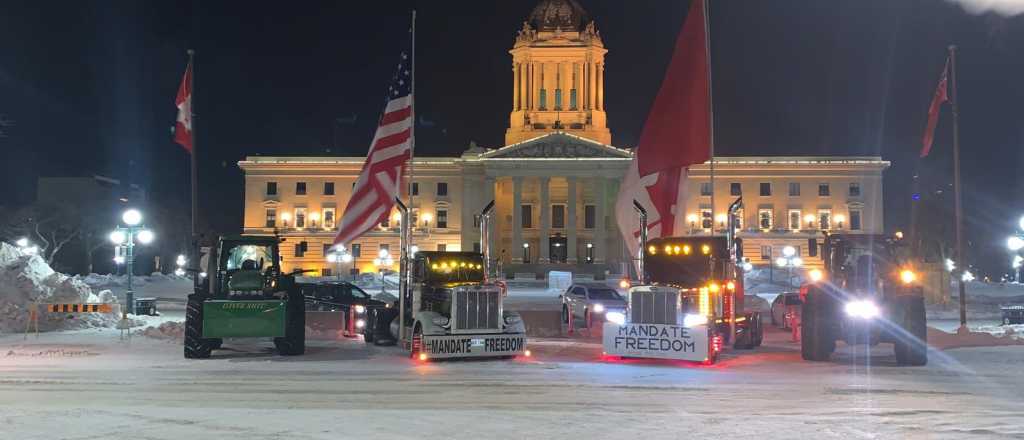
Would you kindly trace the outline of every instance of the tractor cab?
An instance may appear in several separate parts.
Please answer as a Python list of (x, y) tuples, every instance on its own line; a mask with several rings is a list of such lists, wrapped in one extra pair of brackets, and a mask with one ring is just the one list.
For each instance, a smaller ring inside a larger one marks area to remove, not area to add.
[(298, 355), (305, 351), (305, 299), (295, 280), (295, 274), (283, 274), (280, 267), (279, 238), (271, 236), (239, 235), (221, 237), (208, 254), (202, 257), (208, 275), (188, 298), (186, 310), (186, 325), (184, 354), (186, 358), (208, 358), (213, 350), (220, 348), (225, 338), (260, 337), (272, 338), (279, 353), (283, 355)]

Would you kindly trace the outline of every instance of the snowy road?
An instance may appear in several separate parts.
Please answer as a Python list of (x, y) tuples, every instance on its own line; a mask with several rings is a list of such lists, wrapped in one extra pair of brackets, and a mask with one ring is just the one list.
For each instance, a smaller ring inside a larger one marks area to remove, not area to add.
[(483, 361), (422, 364), (411, 362), (393, 348), (369, 348), (357, 340), (312, 341), (306, 357), (284, 358), (269, 354), (270, 344), (245, 342), (204, 361), (184, 361), (178, 343), (135, 336), (129, 346), (118, 341), (116, 330), (44, 334), (23, 344), (20, 336), (0, 336), (0, 422), (4, 439), (198, 439), (479, 438), (545, 438), (582, 433), (595, 438), (689, 438), (695, 435), (752, 435), (770, 438), (1018, 438), (1024, 434), (1019, 401), (1024, 388), (1024, 347), (961, 349), (935, 354), (926, 368), (895, 368), (888, 346), (878, 347), (886, 355), (870, 368), (848, 351), (839, 353), (834, 363), (816, 364), (801, 362), (795, 346), (781, 333), (771, 333), (767, 345), (754, 352), (730, 355), (713, 367), (663, 362), (602, 360), (599, 344), (576, 340), (541, 340), (530, 344), (535, 356), (531, 361)]

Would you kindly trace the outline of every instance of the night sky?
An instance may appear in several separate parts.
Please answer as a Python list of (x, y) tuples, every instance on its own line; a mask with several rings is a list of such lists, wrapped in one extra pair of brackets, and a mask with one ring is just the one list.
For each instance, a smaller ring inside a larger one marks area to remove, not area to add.
[[(204, 218), (222, 232), (240, 228), (242, 177), (234, 163), (248, 155), (365, 155), (413, 6), (418, 9), (417, 71), (418, 155), (458, 155), (473, 141), (488, 147), (501, 146), (511, 104), (511, 61), (507, 51), (536, 0), (500, 1), (139, 2), (135, 1), (4, 1), (0, 6), (0, 120), (14, 123), (0, 128), (0, 181), (7, 190), (0, 205), (12, 206), (33, 201), (36, 177), (103, 174), (144, 184), (158, 203), (184, 203), (188, 196), (187, 155), (169, 138), (175, 115), (173, 99), (185, 66), (187, 48), (196, 48), (195, 103)], [(712, 0), (710, 11), (716, 148), (718, 155), (880, 155), (894, 163), (886, 175), (886, 222), (891, 230), (906, 227), (914, 173), (921, 176), (923, 195), (929, 198), (951, 181), (951, 117), (945, 106), (931, 158), (917, 160), (927, 107), (951, 42), (961, 47), (959, 70), (964, 193), (973, 260), (985, 268), (1004, 271), (1009, 260), (1003, 244), (1024, 209), (1018, 172), (1024, 164), (1024, 16), (969, 15), (960, 6), (940, 0), (728, 0)], [(608, 49), (606, 90), (609, 121), (615, 146), (634, 147), (686, 13), (688, 1), (580, 0), (596, 22)]]

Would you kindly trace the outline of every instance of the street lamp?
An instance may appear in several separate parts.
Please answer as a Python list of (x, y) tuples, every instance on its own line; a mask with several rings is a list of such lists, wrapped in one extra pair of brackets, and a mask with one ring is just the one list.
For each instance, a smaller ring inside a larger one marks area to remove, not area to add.
[(378, 255), (378, 257), (373, 260), (373, 264), (377, 269), (380, 275), (381, 279), (381, 294), (386, 293), (384, 283), (384, 273), (385, 269), (390, 268), (394, 263), (394, 262), (387, 249), (381, 249)]
[(725, 229), (728, 218), (727, 214), (723, 213), (721, 213), (716, 216), (716, 220), (719, 224), (720, 229)]
[[(129, 209), (122, 214), (121, 219), (124, 226), (119, 225), (110, 233), (109, 238), (112, 243), (116, 245), (115, 260), (118, 264), (126, 263), (127, 277), (127, 287), (125, 299), (125, 307), (123, 311), (123, 318), (130, 314), (136, 314), (133, 286), (133, 276), (134, 248), (136, 240), (141, 244), (145, 245), (151, 243), (155, 238), (154, 233), (142, 224), (143, 216), (137, 209)], [(179, 261), (184, 262), (184, 257), (180, 256)]]
[(837, 214), (834, 218), (836, 220), (837, 224), (837, 229), (842, 230), (843, 228), (843, 224), (846, 219), (844, 215), (841, 214)]
[(523, 263), (529, 263), (530, 256), (529, 249), (530, 246), (529, 243), (524, 243), (522, 244), (523, 250)]
[(340, 244), (333, 247), (331, 252), (326, 255), (327, 262), (333, 264), (337, 264), (337, 276), (338, 280), (342, 280), (342, 263), (346, 264), (352, 262), (352, 257), (343, 245)]
[(776, 259), (776, 265), (782, 268), (787, 268), (787, 274), (790, 284), (792, 284), (792, 269), (800, 267), (804, 264), (802, 260), (797, 253), (796, 248), (792, 246), (785, 246), (782, 250), (782, 255)]
[(808, 214), (804, 216), (804, 220), (808, 225), (808, 229), (814, 229), (814, 222), (816, 218), (813, 214)]
[(18, 239), (15, 243), (19, 248), (26, 248), (28, 247), (30, 243), (28, 239), (24, 237)]
[(179, 254), (177, 257), (175, 262), (177, 267), (174, 273), (178, 276), (184, 276), (186, 273), (185, 268), (184, 268), (187, 263), (187, 259), (185, 255)]
[(698, 219), (698, 218), (697, 214), (690, 213), (687, 217), (687, 221), (689, 222), (690, 226), (691, 234), (695, 228), (696, 230), (696, 223)]
[(287, 229), (290, 225), (288, 224), (291, 219), (291, 214), (287, 212), (283, 212), (280, 217), (281, 217), (283, 228)]

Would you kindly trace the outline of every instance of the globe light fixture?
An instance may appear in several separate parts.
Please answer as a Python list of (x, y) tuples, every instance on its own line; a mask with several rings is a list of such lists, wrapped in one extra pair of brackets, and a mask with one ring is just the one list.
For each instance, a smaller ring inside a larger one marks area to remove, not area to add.
[(126, 225), (131, 226), (135, 226), (141, 223), (142, 219), (142, 214), (138, 210), (134, 209), (129, 209), (122, 214), (122, 220)]
[(155, 237), (153, 232), (147, 229), (142, 229), (144, 230), (139, 231), (137, 235), (138, 240), (142, 244), (148, 244), (153, 241)]
[(116, 245), (121, 245), (126, 241), (127, 237), (124, 231), (120, 230), (115, 230), (110, 233), (109, 237), (110, 241)]

